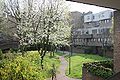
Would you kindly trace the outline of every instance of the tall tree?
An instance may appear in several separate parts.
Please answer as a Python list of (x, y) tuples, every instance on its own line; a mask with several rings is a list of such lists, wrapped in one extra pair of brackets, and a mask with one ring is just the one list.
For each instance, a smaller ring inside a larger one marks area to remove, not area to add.
[[(8, 21), (14, 24), (15, 25), (14, 28), (16, 29), (14, 33), (15, 33), (15, 34), (19, 39), (21, 48), (22, 53), (24, 56), (25, 45), (27, 45), (28, 41), (29, 41), (28, 39), (33, 36), (30, 34), (32, 30), (32, 27), (30, 27), (34, 25), (34, 21), (36, 21), (35, 18), (37, 14), (37, 12), (35, 8), (36, 8), (36, 1), (34, 0), (7, 0), (5, 3), (4, 8), (4, 12), (7, 16), (7, 21)], [(8, 24), (7, 28), (9, 26)]]
[[(37, 48), (40, 55), (41, 61), (41, 65), (43, 70), (43, 61), (48, 49), (49, 43), (53, 43), (55, 44), (60, 43), (64, 43), (68, 42), (69, 37), (70, 33), (69, 17), (69, 13), (67, 9), (68, 9), (65, 3), (65, 0), (8, 0), (5, 2), (4, 9), (5, 14), (7, 14), (7, 20), (10, 21), (16, 25), (15, 27), (16, 29), (16, 37), (17, 35), (20, 40), (20, 43), (22, 47), (22, 50), (24, 50), (24, 45), (28, 44), (29, 42), (34, 44), (41, 43), (41, 45), (39, 46), (36, 45)], [(23, 54), (24, 56), (24, 51)]]
[(4, 1), (5, 0), (0, 0), (0, 32), (2, 32), (4, 24), (4, 20), (3, 15), (4, 17), (3, 12), (4, 7), (3, 9)]
[(34, 31), (32, 32), (36, 33), (33, 35), (35, 35), (34, 37), (34, 41), (39, 42), (42, 44), (42, 47), (38, 48), (38, 52), (40, 53), (41, 59), (41, 65), (43, 69), (43, 64), (44, 56), (45, 56), (47, 51), (49, 47), (48, 47), (50, 42), (57, 44), (55, 43), (61, 43), (66, 41), (66, 43), (69, 36), (70, 28), (68, 21), (69, 18), (68, 14), (69, 16), (69, 14), (67, 10), (67, 6), (63, 3), (65, 3), (64, 0), (41, 0), (41, 4), (39, 8), (41, 16), (40, 14), (39, 19), (39, 23), (38, 21), (36, 28), (34, 25)]

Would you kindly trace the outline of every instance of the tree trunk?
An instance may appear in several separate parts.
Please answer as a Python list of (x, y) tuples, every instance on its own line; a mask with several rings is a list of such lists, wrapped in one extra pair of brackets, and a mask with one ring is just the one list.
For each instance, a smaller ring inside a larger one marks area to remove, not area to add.
[(52, 57), (52, 50), (50, 53), (50, 57)]
[(55, 55), (54, 50), (53, 52), (53, 58)]
[(44, 37), (43, 41), (43, 45), (44, 45), (42, 49), (40, 54), (41, 58), (41, 67), (43, 70), (44, 66), (43, 63), (45, 55), (47, 51), (48, 44), (49, 40), (49, 35), (47, 35), (46, 40)]
[(44, 69), (43, 67), (45, 66), (43, 64), (44, 56), (41, 56), (41, 68)]
[(25, 46), (23, 44), (21, 48), (22, 55), (24, 58), (25, 54)]

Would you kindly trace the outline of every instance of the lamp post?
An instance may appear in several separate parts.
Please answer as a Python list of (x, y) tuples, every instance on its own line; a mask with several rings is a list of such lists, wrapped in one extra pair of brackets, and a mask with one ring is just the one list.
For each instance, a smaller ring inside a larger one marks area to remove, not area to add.
[(69, 74), (71, 74), (71, 62), (72, 50), (72, 45), (70, 45), (70, 49), (69, 56)]
[(71, 41), (70, 46), (69, 50), (70, 48), (69, 57), (69, 74), (71, 74), (71, 58), (73, 51), (72, 47), (73, 49), (72, 45), (73, 47), (73, 35), (71, 30)]

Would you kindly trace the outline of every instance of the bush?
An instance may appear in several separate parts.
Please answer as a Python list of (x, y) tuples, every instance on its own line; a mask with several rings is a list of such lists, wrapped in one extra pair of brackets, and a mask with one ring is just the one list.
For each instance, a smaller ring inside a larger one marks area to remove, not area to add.
[(4, 57), (3, 58), (3, 53), (1, 49), (0, 50), (0, 59), (1, 61)]
[[(35, 51), (41, 48), (43, 48), (43, 43), (39, 43), (35, 44), (25, 45), (25, 50), (23, 51)], [(56, 49), (56, 46), (52, 43), (50, 41), (48, 45), (44, 45), (47, 47), (47, 51), (51, 51), (52, 49), (52, 51)], [(21, 47), (23, 47), (22, 45)]]
[(51, 69), (51, 65), (49, 64), (52, 64), (48, 61), (51, 61), (47, 58), (48, 59), (44, 61), (44, 65), (45, 64), (43, 71), (41, 68), (40, 63), (40, 58), (38, 53), (36, 52), (28, 52), (28, 54), (24, 54), (26, 55), (24, 57), (20, 56), (16, 56), (15, 58), (11, 60), (7, 59), (2, 60), (0, 63), (0, 80), (44, 80), (52, 75), (49, 74), (49, 72)]
[(114, 74), (113, 69), (113, 65), (112, 61), (104, 61), (100, 62), (88, 63), (83, 64), (83, 68), (84, 67), (91, 73), (97, 76), (99, 76), (106, 79), (110, 77)]
[(17, 48), (10, 48), (10, 52), (12, 53), (16, 53), (20, 50)]
[(1, 79), (0, 80), (11, 80), (9, 79), (14, 80), (38, 80), (43, 79), (45, 78), (41, 75), (43, 75), (42, 72), (38, 71), (39, 70), (37, 66), (30, 65), (32, 64), (27, 60), (26, 60), (22, 57), (20, 57), (16, 59), (12, 62), (7, 61), (9, 62), (5, 62), (5, 63), (1, 69), (0, 70), (0, 75), (1, 73), (0, 77)]

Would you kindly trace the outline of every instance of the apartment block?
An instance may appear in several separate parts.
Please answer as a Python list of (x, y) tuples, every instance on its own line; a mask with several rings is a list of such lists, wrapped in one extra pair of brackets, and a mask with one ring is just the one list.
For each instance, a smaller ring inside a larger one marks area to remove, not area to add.
[(112, 41), (113, 35), (112, 37), (113, 33), (113, 11), (108, 10), (100, 12), (99, 13), (95, 13), (95, 14), (91, 12), (85, 13), (82, 14), (83, 17), (81, 17), (83, 21), (82, 27), (80, 24), (74, 31), (73, 33), (72, 31), (73, 36), (72, 37), (72, 43), (74, 46), (74, 48), (78, 48), (79, 51), (81, 48), (84, 53), (94, 53), (102, 55), (107, 55), (111, 57), (112, 55), (113, 49), (112, 45), (113, 47), (113, 39)]

